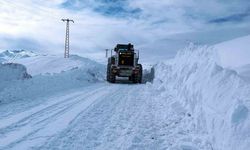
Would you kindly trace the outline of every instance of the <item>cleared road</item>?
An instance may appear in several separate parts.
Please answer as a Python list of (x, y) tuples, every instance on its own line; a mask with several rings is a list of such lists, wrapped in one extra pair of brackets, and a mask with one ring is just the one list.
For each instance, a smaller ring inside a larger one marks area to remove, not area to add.
[(27, 107), (19, 105), (9, 113), (2, 113), (0, 116), (0, 149), (67, 149), (92, 149), (108, 150), (113, 149), (166, 149), (173, 144), (175, 144), (177, 139), (182, 136), (189, 133), (182, 127), (186, 124), (181, 124), (181, 120), (186, 118), (185, 114), (178, 113), (172, 110), (170, 105), (173, 99), (170, 95), (159, 100), (159, 95), (160, 91), (151, 91), (150, 85), (144, 84), (118, 84), (99, 83), (82, 88), (66, 92), (46, 98), (44, 101), (36, 100), (40, 102)]

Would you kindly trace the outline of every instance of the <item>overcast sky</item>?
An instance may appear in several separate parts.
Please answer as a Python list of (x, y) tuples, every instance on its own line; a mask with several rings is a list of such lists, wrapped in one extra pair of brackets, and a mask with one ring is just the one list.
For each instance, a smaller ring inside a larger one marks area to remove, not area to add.
[[(116, 43), (134, 43), (136, 47), (149, 56), (155, 52), (161, 55), (166, 55), (167, 59), (175, 54), (175, 50), (180, 48), (188, 42), (197, 42), (203, 44), (211, 44), (246, 34), (250, 33), (250, 0), (0, 0), (0, 49), (26, 49), (49, 53), (63, 53), (64, 49), (65, 24), (60, 20), (63, 18), (70, 18), (76, 22), (70, 26), (71, 52), (98, 59), (104, 57), (104, 48), (113, 48)], [(217, 36), (210, 37), (206, 36), (206, 33), (212, 33)], [(218, 35), (218, 30), (222, 33)]]

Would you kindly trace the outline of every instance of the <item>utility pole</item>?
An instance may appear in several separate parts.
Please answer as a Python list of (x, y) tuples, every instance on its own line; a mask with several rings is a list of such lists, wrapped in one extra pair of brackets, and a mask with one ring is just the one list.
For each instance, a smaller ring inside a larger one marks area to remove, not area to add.
[(69, 19), (60, 19), (64, 22), (66, 22), (66, 32), (65, 45), (65, 49), (64, 58), (69, 58), (69, 22), (73, 22), (74, 24), (74, 21)]

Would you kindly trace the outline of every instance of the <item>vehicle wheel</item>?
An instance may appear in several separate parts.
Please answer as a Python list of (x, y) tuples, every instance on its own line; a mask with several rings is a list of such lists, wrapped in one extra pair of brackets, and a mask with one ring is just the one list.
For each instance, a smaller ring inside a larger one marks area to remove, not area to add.
[(112, 73), (110, 73), (110, 77), (109, 75), (110, 81), (111, 83), (115, 83), (116, 81), (116, 76)]
[(110, 81), (110, 75), (111, 65), (109, 63), (107, 66), (107, 70), (106, 79), (109, 83)]
[(139, 70), (139, 74), (135, 75), (133, 75), (133, 83), (142, 83), (142, 65), (140, 64), (138, 64)]
[(133, 83), (137, 83), (138, 81), (137, 76), (133, 75), (132, 78)]
[(142, 79), (143, 73), (142, 75), (143, 69), (141, 64), (138, 64), (139, 68), (138, 81), (138, 83), (142, 83)]

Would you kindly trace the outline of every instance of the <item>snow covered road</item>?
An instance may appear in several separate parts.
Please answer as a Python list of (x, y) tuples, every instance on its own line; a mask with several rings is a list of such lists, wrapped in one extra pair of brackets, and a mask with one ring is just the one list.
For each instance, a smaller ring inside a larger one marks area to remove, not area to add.
[[(68, 124), (75, 119), (76, 116), (99, 99), (105, 96), (110, 91), (106, 90), (102, 87), (98, 88), (90, 87), (88, 89), (71, 93), (68, 96), (56, 97), (48, 99), (48, 101), (36, 107), (31, 108), (10, 116), (7, 116), (1, 119), (0, 130), (0, 144), (2, 149), (9, 148), (14, 148), (19, 149), (23, 145), (22, 149), (28, 149), (24, 146), (28, 146), (30, 147), (35, 146), (50, 137), (67, 128)], [(29, 142), (29, 145), (25, 142)]]
[(158, 97), (161, 91), (151, 91), (151, 84), (119, 84), (97, 83), (84, 88), (71, 91), (62, 95), (52, 96), (32, 107), (27, 108), (21, 105), (15, 107), (19, 107), (11, 110), (19, 110), (8, 114), (1, 113), (5, 110), (0, 111), (0, 149), (93, 149), (107, 150), (112, 149), (167, 149), (176, 148), (176, 144), (180, 148), (187, 148), (195, 150), (197, 146), (201, 149), (210, 149), (208, 144), (199, 143), (194, 147), (190, 139), (192, 136), (191, 127), (186, 126), (190, 121), (191, 117), (181, 112), (178, 103), (174, 103), (174, 98), (170, 95), (160, 98)]
[(146, 85), (118, 84), (100, 83), (59, 96), (53, 96), (39, 104), (29, 108), (23, 107), (23, 111), (20, 107), (17, 112), (13, 112), (9, 114), (0, 116), (0, 149), (133, 149), (144, 148), (153, 149), (157, 148), (162, 140), (156, 138), (158, 124), (155, 115), (157, 115), (155, 105), (150, 97), (151, 95), (145, 89)]

